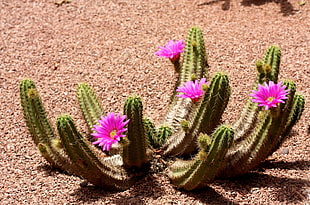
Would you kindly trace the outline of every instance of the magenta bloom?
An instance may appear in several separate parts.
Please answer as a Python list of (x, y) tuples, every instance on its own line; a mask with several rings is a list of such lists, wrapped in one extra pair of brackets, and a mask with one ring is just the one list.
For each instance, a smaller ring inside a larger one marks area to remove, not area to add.
[(183, 39), (180, 40), (175, 42), (172, 40), (169, 41), (166, 45), (158, 47), (161, 50), (159, 50), (154, 54), (160, 57), (164, 57), (168, 58), (173, 61), (178, 60), (180, 57), (180, 53), (184, 52), (183, 51), (184, 46), (185, 48), (185, 43)]
[(179, 86), (176, 91), (179, 92), (184, 93), (176, 95), (177, 97), (184, 98), (189, 98), (194, 102), (195, 102), (199, 101), (202, 96), (204, 95), (204, 91), (202, 87), (204, 85), (208, 86), (210, 82), (206, 82), (206, 78), (202, 78), (199, 82), (198, 80), (185, 82), (183, 86)]
[(277, 84), (270, 80), (268, 85), (265, 81), (264, 86), (259, 84), (258, 85), (258, 91), (252, 90), (252, 94), (249, 96), (253, 97), (252, 102), (260, 103), (257, 105), (260, 106), (265, 106), (265, 110), (267, 110), (271, 107), (276, 107), (278, 102), (279, 103), (284, 103), (283, 99), (287, 99), (286, 95), (288, 94), (289, 89), (285, 90), (286, 86), (284, 84), (282, 87), (282, 81)]
[(98, 121), (100, 125), (94, 125), (93, 131), (94, 129), (95, 133), (92, 133), (93, 139), (97, 139), (98, 140), (92, 143), (93, 144), (97, 144), (102, 147), (103, 152), (105, 150), (109, 151), (113, 143), (117, 143), (119, 142), (121, 137), (125, 137), (127, 135), (123, 135), (123, 132), (127, 131), (127, 128), (124, 128), (128, 123), (130, 120), (123, 121), (126, 119), (126, 115), (122, 115), (119, 113), (116, 115), (113, 111), (112, 113), (108, 113), (107, 116), (104, 116), (99, 120)]

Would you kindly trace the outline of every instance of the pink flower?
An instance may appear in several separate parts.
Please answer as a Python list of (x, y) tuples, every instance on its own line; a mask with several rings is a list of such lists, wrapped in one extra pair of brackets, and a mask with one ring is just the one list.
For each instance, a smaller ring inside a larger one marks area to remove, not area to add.
[(109, 151), (113, 143), (117, 143), (119, 142), (121, 137), (125, 137), (127, 135), (123, 135), (123, 132), (127, 131), (127, 128), (124, 128), (128, 123), (131, 120), (123, 121), (126, 119), (126, 115), (121, 115), (119, 112), (116, 116), (114, 112), (110, 113), (108, 113), (107, 116), (104, 116), (99, 120), (98, 121), (100, 125), (94, 125), (93, 131), (94, 129), (95, 133), (92, 133), (93, 139), (97, 139), (98, 140), (92, 143), (93, 144), (97, 144), (102, 147), (103, 152), (105, 150)]
[(177, 97), (184, 98), (189, 98), (194, 102), (196, 102), (200, 100), (200, 99), (204, 94), (203, 85), (209, 86), (209, 82), (206, 82), (206, 78), (202, 78), (200, 81), (200, 83), (198, 80), (185, 82), (183, 86), (179, 86), (176, 91), (179, 92), (184, 93), (176, 95)]
[(185, 48), (185, 43), (183, 39), (180, 40), (175, 42), (172, 40), (169, 41), (166, 45), (158, 47), (161, 50), (159, 50), (154, 54), (160, 57), (164, 57), (168, 58), (173, 61), (178, 60), (180, 57), (180, 53), (184, 52), (183, 51), (184, 46)]
[(258, 85), (258, 91), (252, 90), (252, 94), (249, 96), (253, 97), (252, 102), (260, 103), (257, 105), (260, 106), (265, 106), (265, 110), (267, 110), (271, 107), (276, 107), (278, 102), (279, 103), (284, 103), (283, 99), (287, 99), (286, 95), (288, 94), (289, 89), (285, 90), (286, 86), (284, 84), (282, 87), (282, 81), (277, 84), (270, 80), (268, 85), (265, 81), (264, 86), (259, 84)]

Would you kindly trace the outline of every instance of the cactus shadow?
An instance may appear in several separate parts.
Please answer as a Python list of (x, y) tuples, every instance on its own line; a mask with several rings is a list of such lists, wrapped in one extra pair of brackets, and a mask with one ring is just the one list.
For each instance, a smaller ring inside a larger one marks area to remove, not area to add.
[(46, 164), (41, 164), (37, 166), (37, 169), (40, 171), (45, 173), (43, 174), (50, 176), (54, 176), (60, 174), (62, 174), (71, 175), (66, 172), (62, 170), (51, 166), (52, 165)]
[(282, 13), (284, 17), (285, 16), (293, 15), (295, 14), (297, 10), (295, 9), (294, 8), (292, 4), (287, 0), (242, 0), (241, 5), (246, 6), (250, 6), (254, 5), (257, 6), (261, 6), (268, 3), (275, 3), (280, 5), (280, 13)]
[(221, 6), (222, 10), (226, 11), (230, 9), (231, 0), (213, 0), (211, 1), (210, 1), (198, 4), (198, 6), (210, 5), (213, 4), (221, 2), (223, 2)]
[(309, 187), (310, 183), (309, 180), (284, 177), (274, 176), (260, 172), (254, 171), (245, 175), (221, 181), (216, 183), (221, 184), (226, 191), (233, 191), (244, 195), (248, 193), (253, 193), (259, 191), (259, 188), (273, 188), (270, 194), (278, 201), (282, 203), (288, 203), (286, 202), (295, 203), (302, 202), (308, 198), (304, 195), (306, 187)]
[(232, 205), (236, 205), (238, 204), (226, 198), (220, 194), (215, 190), (212, 188), (208, 186), (207, 187), (196, 190), (190, 191), (181, 190), (182, 193), (188, 195), (186, 196), (192, 197), (204, 204), (223, 204)]
[(259, 171), (263, 171), (267, 169), (276, 169), (293, 170), (308, 170), (310, 166), (310, 161), (304, 160), (299, 160), (291, 162), (279, 161), (268, 161), (270, 160), (263, 162), (254, 170)]
[(82, 202), (86, 204), (91, 203), (96, 203), (105, 199), (109, 198), (109, 203), (114, 204), (147, 204), (143, 199), (150, 198), (156, 199), (166, 194), (161, 185), (153, 176), (146, 176), (138, 181), (130, 188), (124, 191), (108, 191), (98, 187), (91, 185), (83, 187), (78, 187), (72, 195), (76, 197), (77, 201)]

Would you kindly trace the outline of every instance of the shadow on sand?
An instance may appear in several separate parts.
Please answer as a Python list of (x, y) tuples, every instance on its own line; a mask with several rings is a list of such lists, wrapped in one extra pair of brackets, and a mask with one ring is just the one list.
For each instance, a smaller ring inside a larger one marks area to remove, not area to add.
[[(268, 3), (275, 3), (279, 5), (280, 5), (280, 13), (284, 14), (283, 15), (283, 16), (287, 16), (295, 14), (297, 10), (295, 9), (289, 0), (242, 0), (241, 5), (246, 6), (250, 6), (254, 5), (257, 6), (261, 6)], [(226, 11), (230, 9), (231, 1), (232, 0), (211, 0), (213, 1), (209, 1), (198, 4), (198, 6), (202, 6), (209, 5), (217, 3), (222, 3), (221, 8), (222, 6), (222, 10)]]
[[(249, 194), (258, 190), (262, 187), (270, 187), (274, 189), (271, 193), (278, 202), (283, 203), (296, 203), (305, 201), (307, 199), (304, 193), (305, 187), (309, 187), (310, 183), (308, 180), (302, 179), (295, 179), (286, 177), (272, 176), (263, 172), (269, 169), (298, 170), (309, 170), (310, 161), (282, 162), (284, 161), (267, 161), (263, 163), (253, 171), (242, 176), (229, 179), (222, 179), (214, 181), (214, 185), (222, 187), (227, 192), (232, 192), (239, 193), (242, 195)], [(113, 204), (146, 204), (145, 199), (150, 198), (154, 199), (154, 200), (167, 194), (163, 188), (163, 185), (159, 183), (154, 176), (149, 175), (137, 182), (134, 186), (127, 190), (122, 192), (112, 191), (105, 191), (99, 188), (92, 186), (81, 187), (72, 194), (76, 196), (77, 200), (86, 203), (96, 202), (98, 199), (111, 196), (110, 202)], [(187, 191), (175, 189), (175, 192), (179, 192), (178, 195), (183, 194), (200, 201), (205, 204), (236, 204), (236, 203), (219, 194), (216, 190), (211, 187), (207, 187), (202, 189), (193, 191)], [(129, 192), (124, 195), (123, 192)], [(167, 184), (168, 187), (173, 185)], [(117, 198), (112, 196), (117, 195)]]

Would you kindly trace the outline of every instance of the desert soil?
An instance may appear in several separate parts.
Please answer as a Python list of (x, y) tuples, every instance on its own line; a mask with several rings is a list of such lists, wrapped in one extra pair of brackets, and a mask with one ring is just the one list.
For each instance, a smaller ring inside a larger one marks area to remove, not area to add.
[[(310, 1), (294, 0), (217, 0), (213, 1), (199, 0), (166, 0), (74, 0), (57, 6), (54, 0), (1, 0), (0, 5), (0, 128), (1, 132), (0, 147), (0, 204), (7, 204), (305, 204), (310, 203), (310, 148), (309, 137), (310, 106), (309, 102), (310, 90)], [(153, 55), (157, 48), (171, 39), (185, 39), (188, 30), (193, 26), (201, 27), (204, 35), (211, 75), (219, 71), (224, 71), (229, 75), (232, 88), (232, 96), (224, 116), (224, 121), (231, 124), (238, 115), (253, 83), (255, 74), (254, 64), (256, 60), (260, 59), (269, 45), (281, 46), (282, 56), (280, 80), (291, 79), (297, 83), (298, 91), (306, 97), (306, 103), (304, 113), (288, 140), (278, 150), (256, 169), (244, 176), (227, 180), (217, 180), (202, 190), (190, 192), (176, 189), (164, 174), (158, 173), (148, 176), (126, 191), (118, 192), (106, 191), (92, 186), (80, 187), (82, 180), (51, 168), (39, 154), (31, 139), (23, 118), (19, 96), (19, 81), (26, 77), (34, 80), (41, 95), (49, 117), (53, 125), (57, 116), (62, 113), (68, 113), (73, 117), (82, 131), (86, 131), (85, 124), (78, 106), (75, 91), (77, 84), (81, 82), (88, 82), (98, 95), (105, 111), (121, 112), (124, 100), (128, 95), (137, 94), (143, 98), (144, 113), (159, 123), (165, 114), (176, 76), (170, 61)]]

